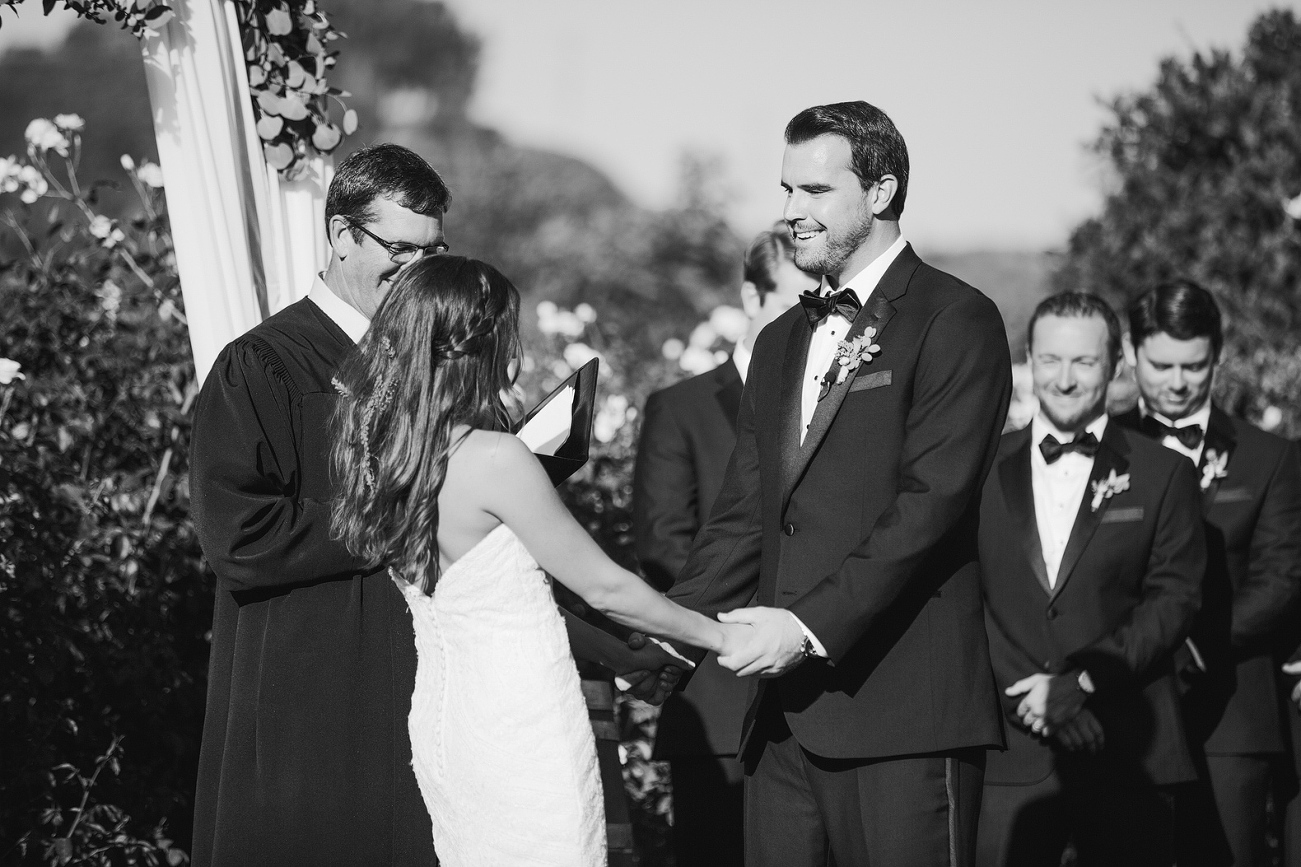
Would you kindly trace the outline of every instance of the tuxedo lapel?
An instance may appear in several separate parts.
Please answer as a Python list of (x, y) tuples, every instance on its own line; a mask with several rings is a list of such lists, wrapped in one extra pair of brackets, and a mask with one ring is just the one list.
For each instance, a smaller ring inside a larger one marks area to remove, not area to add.
[(781, 487), (782, 493), (781, 508), (783, 512), (798, 474), (802, 469), (800, 441), (802, 382), (812, 330), (807, 318), (802, 315), (792, 318), (791, 330), (786, 345), (786, 351), (781, 374), (779, 417), (779, 443), (781, 462)]
[[(1227, 455), (1231, 463), (1232, 453), (1236, 445), (1236, 436), (1232, 422), (1226, 413), (1213, 405), (1198, 469), (1199, 482), (1203, 478), (1212, 452), (1219, 456)], [(1223, 479), (1212, 478), (1202, 489), (1202, 497), (1203, 513), (1209, 512)]]
[(1023, 444), (1004, 459), (998, 467), (1003, 496), (1013, 527), (1021, 528), (1020, 536), (1023, 549), (1035, 578), (1046, 593), (1051, 595), (1053, 591), (1048, 579), (1034, 504), (1031, 457), (1031, 437), (1027, 435)]
[(743, 384), (734, 361), (730, 359), (717, 369), (716, 377), (717, 389), (715, 396), (721, 410), (729, 423), (732, 433), (736, 433), (737, 423), (743, 388)]
[[(843, 382), (832, 386), (823, 399), (818, 402), (802, 445), (799, 438), (801, 400), (808, 349), (813, 330), (806, 325), (803, 330), (804, 334), (803, 348), (798, 357), (792, 358), (790, 350), (794, 342), (788, 345), (787, 367), (783, 379), (783, 401), (793, 400), (795, 423), (794, 453), (789, 463), (784, 459), (783, 507), (827, 433), (854, 380), (854, 375), (847, 376)], [(876, 328), (873, 342), (880, 343), (887, 325), (897, 312), (893, 302), (905, 293), (910, 279), (920, 262), (910, 245), (905, 245), (871, 294), (866, 305), (857, 314), (844, 340), (851, 341), (863, 334), (868, 327)], [(818, 371), (819, 378), (826, 371)]]
[(1059, 568), (1053, 594), (1054, 599), (1060, 594), (1100, 523), (1110, 503), (1110, 497), (1101, 500), (1096, 510), (1092, 508), (1095, 495), (1093, 487), (1108, 478), (1113, 470), (1117, 476), (1126, 474), (1129, 466), (1127, 456), (1129, 448), (1119, 425), (1108, 424), (1095, 458), (1088, 484), (1085, 489)]

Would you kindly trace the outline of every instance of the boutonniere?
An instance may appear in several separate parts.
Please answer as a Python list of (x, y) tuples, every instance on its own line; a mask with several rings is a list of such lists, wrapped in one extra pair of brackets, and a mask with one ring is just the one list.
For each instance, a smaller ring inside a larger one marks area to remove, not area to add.
[(1091, 507), (1091, 512), (1096, 512), (1104, 501), (1121, 492), (1128, 490), (1130, 486), (1130, 477), (1128, 473), (1118, 475), (1113, 468), (1107, 478), (1093, 481), (1091, 485), (1093, 496)]
[(1226, 452), (1220, 452), (1215, 449), (1208, 449), (1205, 454), (1205, 462), (1202, 468), (1202, 474), (1200, 486), (1203, 491), (1209, 488), (1212, 482), (1227, 477), (1227, 466), (1230, 455)]
[(862, 334), (851, 341), (841, 340), (837, 345), (833, 363), (839, 364), (839, 370), (835, 381), (837, 385), (844, 383), (857, 369), (862, 363), (869, 363), (882, 351), (880, 346), (872, 341), (877, 333), (875, 327), (867, 327)]

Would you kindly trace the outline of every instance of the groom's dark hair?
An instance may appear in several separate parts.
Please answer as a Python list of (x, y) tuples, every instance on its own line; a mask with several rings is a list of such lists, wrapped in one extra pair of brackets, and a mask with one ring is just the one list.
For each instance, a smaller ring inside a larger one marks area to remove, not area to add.
[(426, 160), (409, 149), (393, 143), (383, 143), (358, 150), (345, 159), (338, 167), (327, 194), (325, 216), (327, 234), (331, 219), (337, 215), (356, 225), (363, 225), (375, 219), (374, 200), (381, 197), (391, 200), (402, 207), (422, 215), (446, 213), (450, 206), (451, 194), (445, 182)]
[(785, 141), (789, 144), (801, 144), (823, 135), (837, 135), (846, 139), (851, 147), (851, 167), (865, 191), (886, 174), (893, 175), (897, 181), (897, 188), (889, 206), (881, 217), (896, 220), (903, 214), (909, 178), (909, 160), (906, 145), (903, 138), (891, 120), (883, 111), (863, 100), (810, 107), (797, 114), (785, 128)]

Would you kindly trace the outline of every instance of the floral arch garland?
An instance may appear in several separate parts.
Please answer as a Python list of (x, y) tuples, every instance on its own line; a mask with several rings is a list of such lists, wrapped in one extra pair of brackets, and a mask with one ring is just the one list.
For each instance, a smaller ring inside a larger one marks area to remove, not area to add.
[[(257, 129), (266, 162), (288, 180), (297, 179), (311, 157), (330, 153), (357, 128), (357, 115), (342, 102), (349, 94), (329, 85), (325, 76), (335, 64), (338, 52), (330, 48), (340, 36), (315, 0), (230, 0), (239, 23), (249, 89)], [(110, 18), (139, 39), (150, 29), (159, 30), (173, 17), (173, 9), (163, 0), (61, 0), (65, 8), (88, 20), (103, 24)], [(15, 11), (24, 0), (0, 0), (0, 12), (6, 5)], [(42, 0), (43, 13), (48, 15), (60, 0)]]

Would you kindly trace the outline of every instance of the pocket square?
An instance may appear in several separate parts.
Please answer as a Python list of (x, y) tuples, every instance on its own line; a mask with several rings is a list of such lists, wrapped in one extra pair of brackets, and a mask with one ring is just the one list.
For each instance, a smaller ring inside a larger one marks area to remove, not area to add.
[(1252, 500), (1252, 493), (1248, 488), (1222, 488), (1216, 492), (1213, 503), (1218, 504), (1226, 503), (1247, 502)]
[(892, 382), (892, 370), (884, 370), (858, 376), (851, 385), (849, 393), (890, 385)]
[(1135, 522), (1143, 520), (1144, 515), (1144, 511), (1143, 507), (1131, 507), (1129, 508), (1116, 508), (1110, 509), (1103, 513), (1101, 519), (1101, 523)]

